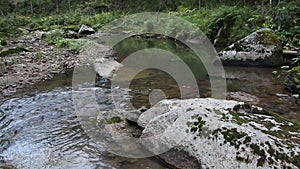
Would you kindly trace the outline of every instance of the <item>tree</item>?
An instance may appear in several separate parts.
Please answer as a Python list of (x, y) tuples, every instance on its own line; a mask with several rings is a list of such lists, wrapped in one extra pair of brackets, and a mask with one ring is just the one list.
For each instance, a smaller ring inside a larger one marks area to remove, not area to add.
[(33, 4), (32, 0), (30, 0), (30, 11), (32, 15), (33, 13)]
[(56, 12), (59, 13), (59, 0), (54, 0), (56, 9)]
[(72, 0), (68, 0), (68, 6), (70, 12), (71, 10), (71, 2), (70, 1)]

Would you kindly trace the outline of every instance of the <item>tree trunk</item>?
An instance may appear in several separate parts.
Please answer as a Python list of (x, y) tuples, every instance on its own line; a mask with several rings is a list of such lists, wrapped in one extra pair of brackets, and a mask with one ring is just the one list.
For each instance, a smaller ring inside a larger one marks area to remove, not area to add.
[(59, 13), (59, 0), (55, 0), (56, 12)]
[(68, 0), (68, 6), (70, 13), (71, 11), (71, 2), (70, 1), (72, 0)]
[(32, 15), (33, 13), (33, 4), (32, 0), (30, 0), (30, 9)]
[(261, 0), (261, 13), (264, 18), (266, 14), (266, 10), (264, 0)]
[(198, 3), (198, 9), (202, 8), (201, 7), (201, 0), (199, 0)]
[(38, 0), (38, 10), (40, 13), (41, 9), (41, 0)]

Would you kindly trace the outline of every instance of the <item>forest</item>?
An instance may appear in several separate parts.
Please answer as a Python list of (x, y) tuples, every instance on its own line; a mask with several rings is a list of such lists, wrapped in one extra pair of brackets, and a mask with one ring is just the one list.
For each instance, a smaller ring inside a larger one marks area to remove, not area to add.
[(221, 27), (226, 27), (225, 33), (224, 42), (220, 42), (219, 46), (224, 46), (234, 42), (252, 32), (261, 28), (269, 28), (275, 31), (279, 36), (284, 46), (290, 48), (296, 48), (300, 46), (299, 28), (300, 2), (296, 0), (285, 0), (269, 1), (265, 0), (257, 1), (239, 0), (241, 1), (219, 0), (210, 1), (200, 0), (183, 1), (169, 0), (141, 1), (97, 0), (65, 0), (67, 1), (57, 0), (3, 0), (0, 4), (1, 23), (0, 33), (0, 37), (14, 36), (18, 33), (17, 28), (22, 27), (35, 30), (38, 29), (46, 30), (73, 25), (85, 24), (95, 29), (99, 29), (105, 24), (115, 19), (130, 13), (143, 12), (163, 12), (182, 17), (194, 24), (202, 30), (213, 41)]

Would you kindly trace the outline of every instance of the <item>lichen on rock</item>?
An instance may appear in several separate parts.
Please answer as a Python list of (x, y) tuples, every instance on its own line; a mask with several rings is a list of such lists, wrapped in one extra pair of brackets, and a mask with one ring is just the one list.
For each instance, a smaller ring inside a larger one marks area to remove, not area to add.
[[(161, 148), (160, 146), (171, 148), (173, 149), (159, 156), (172, 165), (180, 164), (192, 169), (188, 166), (189, 161), (198, 161), (198, 168), (278, 168), (286, 167), (287, 168), (295, 168), (300, 167), (299, 159), (300, 155), (300, 124), (281, 117), (261, 108), (240, 102), (207, 98), (203, 99), (173, 100), (163, 100), (147, 111), (142, 114), (138, 120), (138, 124), (142, 124), (144, 128), (142, 137), (155, 136), (155, 140), (144, 140), (143, 144), (149, 147), (149, 151), (157, 152)], [(169, 158), (177, 153), (184, 155), (190, 159), (176, 159), (176, 162)], [(154, 113), (155, 116), (148, 115)]]

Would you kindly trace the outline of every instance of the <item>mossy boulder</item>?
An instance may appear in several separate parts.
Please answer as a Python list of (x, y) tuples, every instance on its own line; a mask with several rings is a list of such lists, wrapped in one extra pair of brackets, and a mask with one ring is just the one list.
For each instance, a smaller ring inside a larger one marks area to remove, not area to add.
[(291, 92), (300, 94), (300, 66), (295, 66), (297, 67), (293, 67), (290, 71), (284, 83), (288, 90), (292, 91)]
[(227, 47), (222, 51), (219, 54), (223, 64), (227, 65), (248, 66), (275, 66), (283, 64), (283, 57), (281, 43), (277, 35), (270, 29), (266, 29), (261, 29), (253, 33), (231, 45)]
[(142, 135), (143, 140), (141, 141), (148, 151), (152, 152), (168, 163), (178, 168), (192, 169), (199, 168), (247, 168), (251, 169), (256, 168), (300, 168), (300, 124), (284, 118), (271, 112), (258, 107), (240, 102), (207, 98), (196, 98), (198, 99), (178, 100), (163, 100), (150, 109), (143, 113), (138, 120), (138, 124), (144, 128)]

